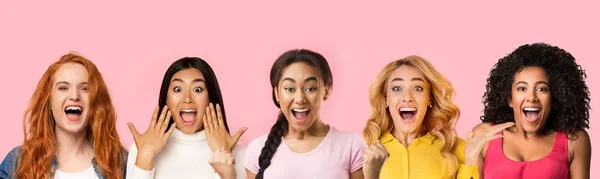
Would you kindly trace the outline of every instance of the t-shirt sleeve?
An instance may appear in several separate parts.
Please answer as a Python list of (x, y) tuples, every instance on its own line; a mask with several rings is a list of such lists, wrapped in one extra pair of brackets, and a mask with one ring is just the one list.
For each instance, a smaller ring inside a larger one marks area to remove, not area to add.
[(350, 173), (352, 173), (362, 168), (363, 166), (363, 160), (362, 155), (367, 148), (367, 147), (366, 143), (358, 136), (359, 135), (353, 134), (352, 144), (351, 148), (350, 165), (349, 170), (350, 168)]
[(251, 172), (255, 174), (258, 173), (259, 169), (258, 159), (264, 144), (264, 140), (260, 140), (265, 137), (260, 137), (258, 138), (253, 140), (248, 146), (248, 147), (245, 152), (244, 163), (245, 168)]

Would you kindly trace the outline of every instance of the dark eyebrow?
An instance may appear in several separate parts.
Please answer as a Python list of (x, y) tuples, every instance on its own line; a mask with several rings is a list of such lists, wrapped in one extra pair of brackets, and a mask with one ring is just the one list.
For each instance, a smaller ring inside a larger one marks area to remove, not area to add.
[[(316, 77), (309, 77), (304, 80), (305, 83), (311, 81), (318, 81)], [(282, 81), (290, 81), (294, 83), (296, 83), (296, 80), (293, 79), (289, 77), (285, 77)]]
[(295, 80), (289, 77), (285, 77), (282, 81), (290, 81), (294, 83), (297, 82)]
[(304, 80), (305, 83), (309, 81), (318, 81), (316, 77), (310, 77)]
[[(202, 82), (206, 83), (204, 79), (198, 78), (196, 79), (195, 80), (194, 78), (193, 83), (198, 82)], [(171, 82), (175, 82), (175, 81), (179, 82), (183, 82), (183, 80), (178, 78), (174, 78)]]
[(544, 84), (549, 86), (549, 84), (545, 81), (539, 81), (535, 83), (538, 84)]
[(515, 86), (520, 84), (524, 84), (527, 85), (528, 83), (524, 81), (520, 81), (516, 83)]

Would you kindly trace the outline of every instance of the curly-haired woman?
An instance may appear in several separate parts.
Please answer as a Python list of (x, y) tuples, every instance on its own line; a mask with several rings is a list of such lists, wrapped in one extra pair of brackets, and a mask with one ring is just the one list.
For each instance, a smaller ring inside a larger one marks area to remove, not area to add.
[[(487, 178), (589, 178), (590, 169), (591, 147), (589, 136), (585, 130), (588, 126), (589, 120), (589, 91), (584, 80), (586, 76), (583, 69), (575, 62), (575, 58), (568, 52), (558, 47), (542, 43), (535, 43), (521, 46), (511, 53), (498, 61), (491, 71), (487, 80), (486, 91), (483, 96), (484, 114), (481, 118), (483, 122), (475, 127), (468, 137), (491, 138), (496, 138), (481, 146), (483, 150), (479, 154), (479, 162), (480, 176)], [(514, 122), (515, 125), (498, 132), (490, 130), (498, 124)]]

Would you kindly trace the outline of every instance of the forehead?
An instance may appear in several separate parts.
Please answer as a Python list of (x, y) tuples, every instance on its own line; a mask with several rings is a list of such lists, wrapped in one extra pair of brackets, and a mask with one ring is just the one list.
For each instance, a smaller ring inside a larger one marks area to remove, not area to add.
[(416, 68), (412, 66), (408, 65), (402, 65), (394, 70), (390, 75), (388, 83), (389, 81), (390, 83), (393, 79), (398, 78), (402, 78), (405, 82), (408, 81), (409, 81), (414, 78), (419, 78), (423, 80), (426, 80), (422, 73)]
[(175, 79), (176, 78), (181, 79), (185, 81), (186, 80), (200, 79), (204, 79), (204, 77), (202, 73), (198, 69), (191, 67), (192, 68), (187, 68), (179, 71), (174, 74), (171, 80)]
[(78, 63), (67, 63), (62, 65), (57, 69), (57, 70), (54, 75), (54, 81), (57, 82), (62, 81), (74, 83), (81, 82), (86, 82), (88, 79), (89, 75), (86, 68), (82, 65)]
[(543, 68), (535, 66), (536, 67), (525, 67), (520, 71), (516, 72), (515, 77), (514, 83), (521, 81), (537, 82), (538, 81), (548, 81), (548, 78), (546, 73)]
[(290, 78), (299, 80), (303, 80), (310, 77), (314, 77), (318, 79), (321, 79), (321, 75), (320, 71), (316, 68), (306, 63), (302, 62), (295, 62), (286, 67), (283, 71), (281, 81), (285, 78)]

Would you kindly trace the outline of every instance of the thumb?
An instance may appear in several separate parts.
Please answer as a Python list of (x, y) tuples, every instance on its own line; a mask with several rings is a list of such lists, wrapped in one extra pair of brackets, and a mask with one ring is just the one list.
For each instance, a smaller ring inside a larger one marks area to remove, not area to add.
[(137, 141), (137, 139), (139, 135), (139, 134), (135, 127), (131, 122), (127, 122), (127, 125), (130, 130), (131, 133), (134, 139), (134, 141), (138, 142)]
[(235, 141), (234, 145), (236, 144), (242, 135), (246, 132), (248, 128), (246, 127), (243, 128), (239, 130), (238, 131), (233, 137), (234, 139), (234, 143)]

